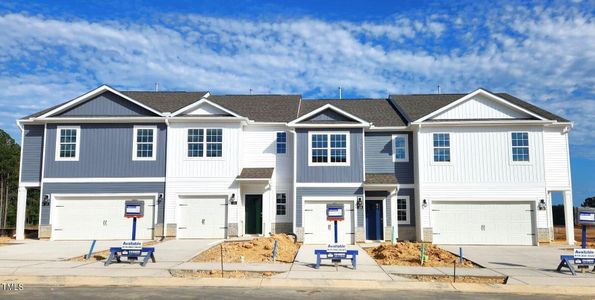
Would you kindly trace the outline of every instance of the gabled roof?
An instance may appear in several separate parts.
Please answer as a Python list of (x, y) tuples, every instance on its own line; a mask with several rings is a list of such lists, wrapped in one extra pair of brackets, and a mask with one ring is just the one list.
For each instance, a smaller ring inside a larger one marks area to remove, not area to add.
[(397, 127), (406, 126), (406, 122), (387, 99), (304, 99), (301, 103), (299, 117), (303, 116), (325, 105), (329, 104), (340, 109), (345, 111), (378, 127)]
[(212, 95), (207, 98), (213, 102), (251, 120), (258, 122), (288, 122), (296, 118), (301, 97), (300, 95)]
[(197, 101), (206, 96), (209, 92), (201, 91), (196, 92), (176, 91), (164, 91), (160, 92), (142, 91), (122, 91), (123, 94), (159, 111), (163, 113), (168, 112), (172, 113)]
[[(415, 94), (411, 95), (390, 95), (390, 98), (398, 109), (403, 113), (409, 122), (413, 122), (447, 106), (468, 95), (469, 94)], [(492, 93), (495, 95), (508, 101), (512, 104), (522, 108), (550, 120), (555, 120), (559, 122), (571, 122), (566, 119), (556, 115), (506, 93)]]

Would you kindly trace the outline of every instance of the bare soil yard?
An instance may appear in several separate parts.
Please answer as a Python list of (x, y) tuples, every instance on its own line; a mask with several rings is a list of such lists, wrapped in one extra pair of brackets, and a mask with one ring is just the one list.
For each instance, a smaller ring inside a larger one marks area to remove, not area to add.
[[(559, 244), (565, 244), (566, 240), (565, 227), (563, 226), (554, 226), (554, 235), (555, 239), (554, 243)], [(587, 226), (587, 248), (595, 248), (595, 226)], [(582, 239), (582, 226), (576, 226), (574, 230), (574, 234), (575, 240), (579, 246)]]
[[(506, 284), (506, 277), (493, 277), (471, 276), (456, 276), (456, 283), (469, 283), (492, 284)], [(443, 275), (398, 275), (405, 277), (425, 282), (454, 282), (453, 276)]]
[(267, 278), (277, 274), (272, 272), (252, 272), (230, 271), (224, 271), (222, 276), (220, 270), (200, 271), (190, 271), (180, 270), (178, 271), (172, 271), (170, 272), (173, 277), (190, 278), (236, 278), (240, 279), (247, 278)]
[(11, 237), (1, 236), (0, 239), (0, 247), (3, 246), (5, 246), (9, 244), (13, 241), (14, 241)]
[[(368, 253), (378, 264), (383, 265), (417, 266), (420, 266), (421, 247), (421, 243), (409, 242), (400, 242), (395, 245), (388, 243), (384, 243), (379, 246), (365, 249)], [(424, 262), (423, 266), (428, 267), (433, 267), (452, 266), (455, 261), (457, 262), (457, 267), (472, 268), (476, 266), (471, 261), (465, 260), (462, 266), (459, 262), (459, 257), (432, 244), (425, 244), (425, 255), (429, 258)]]
[[(224, 263), (240, 263), (244, 257), (243, 262), (250, 263), (272, 262), (273, 258), (273, 251), (275, 239), (277, 242), (277, 253), (276, 262), (292, 263), (299, 249), (301, 244), (295, 242), (292, 236), (284, 234), (276, 234), (270, 237), (264, 237), (258, 238), (248, 241), (235, 241), (225, 242), (222, 244), (223, 250), (223, 259)], [(220, 262), (221, 258), (221, 245), (217, 245), (201, 253), (192, 259), (192, 262)]]

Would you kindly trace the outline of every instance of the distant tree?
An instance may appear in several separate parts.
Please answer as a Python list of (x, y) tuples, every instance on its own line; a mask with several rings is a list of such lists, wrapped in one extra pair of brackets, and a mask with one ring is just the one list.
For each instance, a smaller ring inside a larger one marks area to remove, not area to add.
[(4, 131), (0, 129), (0, 228), (5, 228), (14, 226), (16, 217), (16, 206), (18, 190), (19, 169), (20, 155), (20, 147), (10, 135)]
[(595, 209), (595, 196), (591, 196), (593, 197), (586, 198), (582, 204), (581, 203), (581, 207), (594, 207)]

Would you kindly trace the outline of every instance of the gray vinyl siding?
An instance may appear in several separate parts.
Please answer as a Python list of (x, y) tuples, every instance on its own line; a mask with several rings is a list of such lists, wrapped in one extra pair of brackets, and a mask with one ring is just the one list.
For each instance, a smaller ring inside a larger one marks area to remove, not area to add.
[(327, 109), (302, 122), (303, 123), (313, 122), (317, 122), (324, 121), (322, 122), (334, 121), (347, 122), (351, 122), (355, 123), (355, 121), (354, 120), (336, 112), (330, 109)]
[[(369, 132), (365, 134), (366, 173), (394, 173), (397, 179), (400, 184), (410, 184), (414, 183), (413, 141), (412, 132)], [(392, 135), (395, 134), (408, 134), (408, 140), (409, 162), (393, 162), (393, 150)]]
[[(309, 187), (307, 188), (296, 188), (296, 227), (303, 227), (303, 217), (302, 213), (303, 209), (303, 197), (314, 196), (339, 196), (363, 196), (363, 189), (360, 187), (356, 187), (348, 188), (350, 187), (334, 188), (319, 188)], [(357, 227), (363, 227), (364, 211), (363, 209), (357, 209), (357, 207), (353, 207), (357, 212)]]
[(156, 160), (142, 161), (132, 161), (133, 137), (133, 130), (134, 124), (81, 124), (79, 161), (55, 161), (56, 137), (57, 124), (47, 124), (46, 152), (44, 173), (45, 178), (107, 177), (165, 177), (166, 146), (167, 132), (165, 124), (142, 124), (144, 125), (157, 125)]
[(24, 125), (24, 133), (22, 150), (21, 182), (40, 182), (41, 176), (43, 151), (43, 145), (44, 125)]
[(111, 92), (104, 92), (104, 93), (73, 107), (59, 114), (59, 116), (66, 116), (70, 117), (79, 116), (156, 116), (156, 114), (129, 101)]
[[(349, 129), (300, 129), (296, 130), (297, 136), (297, 154), (296, 152), (297, 163), (296, 177), (297, 182), (363, 182), (363, 152), (362, 129)], [(317, 131), (350, 131), (350, 166), (332, 166), (328, 165), (320, 166), (308, 166), (309, 159), (308, 155), (308, 131), (316, 132)]]
[[(132, 194), (136, 193), (140, 194), (153, 193), (165, 193), (165, 182), (127, 182), (125, 183), (47, 183), (43, 185), (43, 191), (44, 195), (50, 194), (112, 194), (125, 193)], [(50, 207), (52, 206), (41, 206), (40, 219), (40, 225), (49, 225)], [(157, 211), (157, 223), (163, 223), (164, 201), (158, 204)]]

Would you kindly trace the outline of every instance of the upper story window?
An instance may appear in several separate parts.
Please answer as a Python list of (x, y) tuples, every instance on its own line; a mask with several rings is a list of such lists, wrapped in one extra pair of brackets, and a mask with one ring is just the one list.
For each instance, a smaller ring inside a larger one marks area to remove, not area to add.
[(451, 162), (450, 153), (450, 137), (449, 133), (433, 133), (433, 158), (434, 162)]
[(187, 134), (187, 157), (222, 157), (222, 129), (201, 129), (188, 129)]
[(397, 199), (397, 220), (398, 224), (410, 224), (409, 207), (410, 203), (409, 202), (409, 197), (407, 196), (398, 196)]
[(513, 162), (529, 162), (529, 140), (527, 132), (511, 132), (512, 144), (512, 158)]
[(155, 126), (134, 126), (133, 149), (133, 160), (156, 160), (156, 146), (157, 132)]
[(344, 166), (349, 165), (349, 132), (309, 132), (309, 165), (342, 165)]
[(276, 153), (279, 154), (285, 154), (287, 150), (287, 136), (286, 132), (277, 132), (276, 135)]
[(408, 145), (408, 135), (404, 134), (396, 134), (398, 135), (393, 135), (393, 161), (398, 162), (408, 162), (409, 160)]
[(277, 193), (276, 196), (276, 215), (286, 215), (286, 207), (287, 201), (286, 193)]
[(56, 147), (55, 160), (60, 161), (79, 161), (80, 137), (80, 126), (73, 127), (59, 126), (57, 128), (56, 143)]

